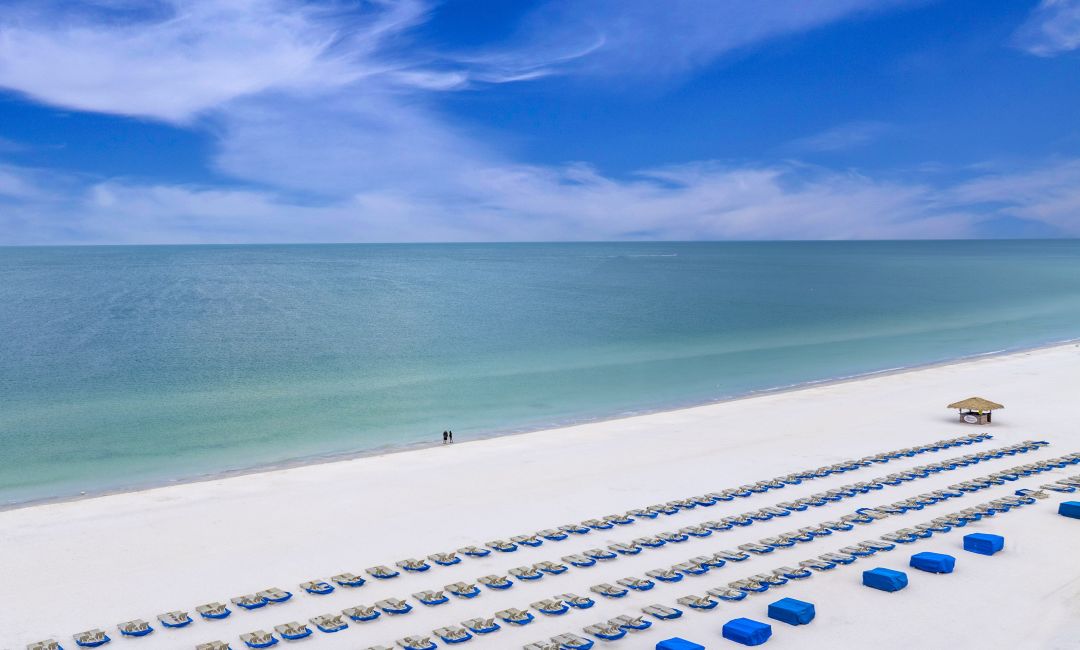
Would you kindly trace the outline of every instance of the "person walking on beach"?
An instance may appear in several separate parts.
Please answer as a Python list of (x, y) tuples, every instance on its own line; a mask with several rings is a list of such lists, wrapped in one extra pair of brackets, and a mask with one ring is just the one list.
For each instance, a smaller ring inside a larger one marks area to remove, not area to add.
[(447, 444), (449, 435), (449, 432), (446, 430), (444, 430), (442, 435), (443, 439), (443, 444)]
[(451, 429), (449, 432), (448, 430), (448, 438), (450, 443), (453, 443), (453, 433)]

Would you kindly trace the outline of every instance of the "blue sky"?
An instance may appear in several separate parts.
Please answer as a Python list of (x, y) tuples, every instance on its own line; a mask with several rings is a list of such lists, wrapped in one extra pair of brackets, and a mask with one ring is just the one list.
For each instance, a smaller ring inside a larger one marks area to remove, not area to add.
[(541, 2), (390, 0), (302, 2), (295, 0), (8, 0), (0, 10), (0, 244), (680, 239), (822, 239), (1080, 236), (1080, 0), (586, 0)]

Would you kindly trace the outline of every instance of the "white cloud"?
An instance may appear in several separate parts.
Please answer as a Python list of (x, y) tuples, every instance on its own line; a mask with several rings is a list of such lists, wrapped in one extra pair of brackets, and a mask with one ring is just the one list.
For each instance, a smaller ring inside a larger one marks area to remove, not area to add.
[(788, 144), (787, 149), (796, 153), (815, 152), (831, 152), (849, 150), (867, 145), (877, 140), (890, 130), (891, 126), (883, 122), (871, 121), (859, 121), (840, 125), (815, 134), (798, 139)]
[(1080, 0), (1042, 0), (1027, 20), (1015, 34), (1015, 42), (1022, 49), (1037, 56), (1050, 57), (1080, 48)]

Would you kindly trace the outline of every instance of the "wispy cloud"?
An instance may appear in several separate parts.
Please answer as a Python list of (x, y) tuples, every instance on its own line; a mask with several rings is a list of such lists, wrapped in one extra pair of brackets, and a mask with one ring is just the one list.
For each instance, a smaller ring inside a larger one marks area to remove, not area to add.
[(1042, 0), (1027, 20), (1016, 33), (1014, 38), (1018, 47), (1036, 56), (1051, 57), (1080, 48), (1080, 0)]
[(857, 121), (837, 126), (818, 133), (794, 140), (784, 148), (794, 153), (843, 151), (865, 146), (877, 140), (889, 131), (893, 127), (885, 122), (871, 121)]

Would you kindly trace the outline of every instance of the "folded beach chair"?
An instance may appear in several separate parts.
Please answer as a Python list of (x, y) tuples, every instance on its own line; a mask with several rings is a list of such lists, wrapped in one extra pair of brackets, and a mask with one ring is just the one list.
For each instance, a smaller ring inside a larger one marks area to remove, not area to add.
[(827, 521), (822, 523), (822, 525), (827, 527), (832, 530), (837, 531), (849, 531), (853, 529), (854, 525), (850, 523), (839, 521)]
[(490, 554), (490, 550), (471, 545), (458, 549), (458, 553), (472, 557), (484, 557)]
[(274, 629), (283, 639), (290, 640), (298, 640), (309, 636), (313, 633), (307, 625), (297, 622), (290, 622), (275, 626)]
[(678, 571), (687, 575), (703, 575), (709, 571), (709, 566), (700, 564), (696, 562), (689, 561), (681, 563), (672, 566), (672, 570)]
[(192, 623), (192, 620), (188, 612), (179, 610), (161, 614), (157, 617), (162, 626), (168, 628), (182, 628)]
[(854, 562), (857, 558), (854, 556), (849, 554), (834, 552), (826, 553), (819, 556), (820, 559), (838, 564), (846, 565)]
[(634, 523), (634, 519), (631, 517), (624, 514), (614, 514), (603, 517), (604, 521), (618, 525), (628, 525)]
[(596, 560), (584, 556), (579, 554), (573, 554), (564, 556), (560, 559), (576, 567), (583, 568), (591, 567), (596, 564)]
[(462, 622), (462, 625), (470, 631), (476, 634), (486, 634), (500, 630), (499, 624), (495, 622), (494, 618), (474, 618)]
[(31, 643), (26, 646), (27, 650), (63, 650), (59, 643), (51, 639)]
[(426, 562), (412, 558), (407, 559), (396, 562), (396, 566), (407, 571), (414, 572), (423, 572), (430, 569), (430, 565)]
[(589, 650), (595, 645), (592, 640), (570, 633), (559, 634), (550, 639), (557, 644), (559, 650)]
[(658, 513), (666, 515), (673, 515), (679, 513), (679, 508), (668, 504), (654, 504), (647, 509)]
[(510, 541), (517, 544), (533, 547), (537, 547), (543, 544), (543, 541), (536, 535), (518, 535), (510, 538)]
[(660, 620), (673, 620), (681, 617), (683, 612), (679, 609), (673, 608), (658, 604), (654, 604), (642, 608), (643, 612)]
[(639, 631), (647, 629), (652, 626), (652, 622), (645, 619), (639, 616), (620, 615), (608, 621), (608, 623), (625, 630), (630, 631)]
[(776, 547), (764, 545), (759, 543), (746, 543), (736, 547), (740, 550), (749, 552), (761, 555), (769, 553), (774, 551)]
[(707, 590), (706, 595), (726, 601), (733, 602), (745, 599), (749, 593), (745, 590), (728, 587), (717, 587)]
[(786, 535), (762, 538), (758, 541), (765, 546), (772, 546), (773, 548), (790, 547), (795, 546), (795, 541)]
[(793, 500), (795, 501), (790, 501), (778, 503), (777, 506), (790, 512), (803, 511), (807, 510), (810, 505), (801, 500)]
[(557, 527), (560, 531), (572, 534), (581, 535), (588, 534), (591, 529), (580, 524), (568, 524)]
[(772, 514), (765, 512), (761, 510), (757, 510), (746, 513), (750, 518), (751, 520), (760, 522), (765, 521), (771, 520), (774, 516)]
[(730, 530), (733, 526), (732, 524), (716, 520), (710, 520), (702, 523), (701, 526), (712, 531), (723, 531)]
[(230, 647), (228, 643), (220, 641), (212, 641), (204, 643), (196, 645), (196, 650), (230, 650)]
[(537, 610), (544, 614), (553, 616), (565, 614), (569, 610), (569, 606), (561, 600), (556, 598), (551, 598), (535, 602), (531, 604), (532, 608)]
[(643, 518), (656, 519), (659, 513), (647, 508), (642, 509), (632, 509), (627, 511), (626, 514), (628, 517), (639, 518)]
[(661, 532), (656, 535), (656, 537), (667, 543), (679, 543), (687, 541), (688, 536), (684, 534), (676, 532)]
[(877, 550), (857, 545), (849, 545), (839, 549), (839, 552), (849, 554), (858, 557), (869, 557), (875, 554)]
[(401, 574), (397, 571), (383, 565), (378, 565), (380, 566), (371, 567), (365, 570), (368, 574), (377, 579), (381, 580), (395, 578)]
[(780, 586), (785, 584), (789, 581), (782, 574), (774, 572), (772, 573), (762, 573), (756, 574), (750, 577), (750, 580), (754, 580), (760, 583), (769, 585), (770, 586)]
[(389, 598), (375, 602), (375, 606), (387, 614), (396, 615), (401, 615), (410, 612), (413, 608), (406, 601), (394, 598)]
[(509, 574), (522, 580), (527, 580), (531, 581), (538, 580), (544, 577), (544, 573), (531, 566), (522, 566), (509, 569)]
[(451, 566), (460, 563), (461, 560), (455, 553), (451, 552), (449, 553), (435, 553), (428, 556), (428, 559), (441, 566)]
[(722, 550), (714, 554), (715, 556), (727, 561), (738, 562), (747, 560), (750, 556), (747, 552), (739, 550)]
[(1052, 483), (1048, 484), (1040, 485), (1040, 489), (1049, 490), (1060, 493), (1072, 493), (1076, 491), (1076, 487), (1068, 484), (1056, 483)]
[(500, 576), (492, 574), (478, 578), (478, 582), (492, 589), (499, 590), (503, 590), (508, 589), (513, 586), (513, 582), (504, 576)]
[(547, 561), (543, 561), (534, 564), (533, 567), (539, 570), (552, 575), (556, 575), (564, 573), (568, 570), (567, 566), (564, 564)]
[(446, 603), (450, 600), (444, 593), (443, 591), (429, 590), (425, 590), (413, 594), (413, 597), (426, 606), (435, 606)]
[(880, 552), (890, 551), (896, 548), (894, 544), (877, 540), (864, 540), (858, 545)]
[(689, 561), (709, 568), (721, 568), (726, 564), (726, 560), (722, 557), (714, 554), (712, 555), (704, 555), (692, 557)]
[(730, 515), (722, 518), (721, 522), (734, 526), (738, 526), (742, 527), (754, 524), (752, 517), (746, 514), (740, 514), (738, 515)]
[(429, 637), (419, 636), (408, 636), (396, 641), (397, 645), (406, 650), (434, 650), (437, 646)]
[(346, 572), (331, 577), (332, 582), (344, 587), (358, 587), (363, 585), (366, 581), (361, 577), (351, 573)]
[(914, 542), (919, 538), (913, 534), (902, 533), (896, 530), (896, 532), (886, 533), (881, 535), (881, 539), (891, 542), (894, 542), (906, 544)]
[(586, 609), (590, 608), (595, 604), (594, 600), (588, 597), (579, 596), (572, 593), (567, 593), (556, 596), (575, 609)]
[(591, 587), (590, 586), (590, 591), (609, 598), (620, 598), (626, 596), (629, 591), (625, 588), (617, 587), (608, 583), (602, 583)]
[(347, 628), (348, 624), (341, 615), (329, 614), (324, 614), (309, 619), (311, 623), (317, 627), (321, 632), (328, 633), (332, 633), (340, 631)]
[(93, 629), (73, 635), (73, 638), (78, 646), (91, 648), (100, 646), (110, 642), (111, 639), (102, 631), (98, 629)]
[(717, 503), (717, 499), (709, 495), (698, 495), (700, 496), (691, 497), (693, 501), (700, 506), (705, 507), (711, 507)]
[(537, 532), (537, 535), (549, 541), (562, 541), (568, 538), (568, 533), (554, 529), (544, 529)]
[(680, 597), (677, 601), (678, 604), (695, 609), (702, 610), (711, 610), (717, 606), (717, 601), (714, 600), (706, 596), (699, 596), (687, 595), (689, 596)]
[(582, 526), (588, 527), (589, 529), (596, 530), (607, 530), (613, 528), (615, 524), (598, 519), (588, 519), (581, 522)]
[(808, 578), (812, 576), (812, 572), (810, 570), (803, 567), (798, 568), (787, 566), (783, 566), (773, 571), (773, 573), (789, 580), (800, 580)]
[(812, 569), (824, 572), (832, 569), (838, 566), (836, 562), (816, 558), (799, 562), (799, 567)]
[(445, 586), (444, 589), (455, 596), (463, 598), (474, 598), (480, 594), (480, 590), (476, 585), (463, 582), (455, 582)]
[(622, 555), (635, 555), (640, 553), (642, 549), (641, 547), (633, 544), (621, 543), (616, 543), (608, 546), (608, 549)]
[(228, 617), (231, 612), (225, 605), (216, 602), (202, 605), (196, 607), (196, 612), (206, 619), (222, 619)]
[(652, 580), (630, 577), (617, 580), (617, 584), (632, 590), (639, 591), (646, 591), (654, 588), (655, 584)]
[(240, 638), (249, 648), (258, 649), (270, 647), (278, 643), (278, 639), (271, 634), (262, 630), (258, 630), (250, 633), (241, 634)]
[(771, 585), (767, 582), (760, 582), (754, 578), (745, 578), (740, 580), (734, 581), (728, 584), (728, 587), (732, 589), (736, 589), (754, 593), (761, 593), (768, 590)]
[(267, 605), (269, 601), (266, 597), (255, 594), (249, 594), (232, 598), (231, 602), (241, 608), (249, 610), (263, 607)]
[(353, 621), (362, 622), (372, 621), (378, 618), (382, 614), (379, 610), (371, 606), (362, 605), (349, 608), (343, 610), (342, 613)]
[(665, 542), (657, 537), (651, 536), (633, 538), (632, 543), (636, 545), (651, 548), (658, 548), (665, 545)]
[(682, 580), (685, 575), (681, 572), (673, 569), (656, 569), (645, 572), (647, 576), (663, 582), (678, 582)]
[(607, 641), (614, 641), (622, 638), (628, 633), (621, 628), (608, 622), (604, 622), (587, 626), (582, 629), (587, 633)]
[(495, 617), (507, 623), (519, 626), (527, 625), (533, 621), (535, 617), (531, 613), (515, 608), (509, 608), (495, 613)]
[(681, 528), (677, 532), (698, 538), (702, 538), (711, 536), (713, 531), (710, 529), (700, 525), (692, 525)]
[(611, 551), (604, 549), (595, 548), (583, 551), (583, 554), (587, 557), (597, 560), (611, 560), (616, 558), (617, 554)]
[(130, 621), (118, 624), (118, 629), (123, 636), (136, 637), (140, 637), (145, 636), (153, 632), (153, 628), (145, 621), (141, 619), (137, 619)]
[(308, 593), (316, 595), (323, 595), (328, 594), (334, 591), (334, 587), (330, 584), (321, 580), (315, 580), (301, 583), (300, 587)]
[(432, 632), (444, 642), (448, 644), (456, 644), (465, 642), (473, 638), (473, 635), (463, 627), (453, 626), (448, 626), (435, 629)]
[(502, 540), (494, 540), (486, 543), (486, 546), (497, 551), (506, 553), (513, 552), (519, 549), (516, 544)]

